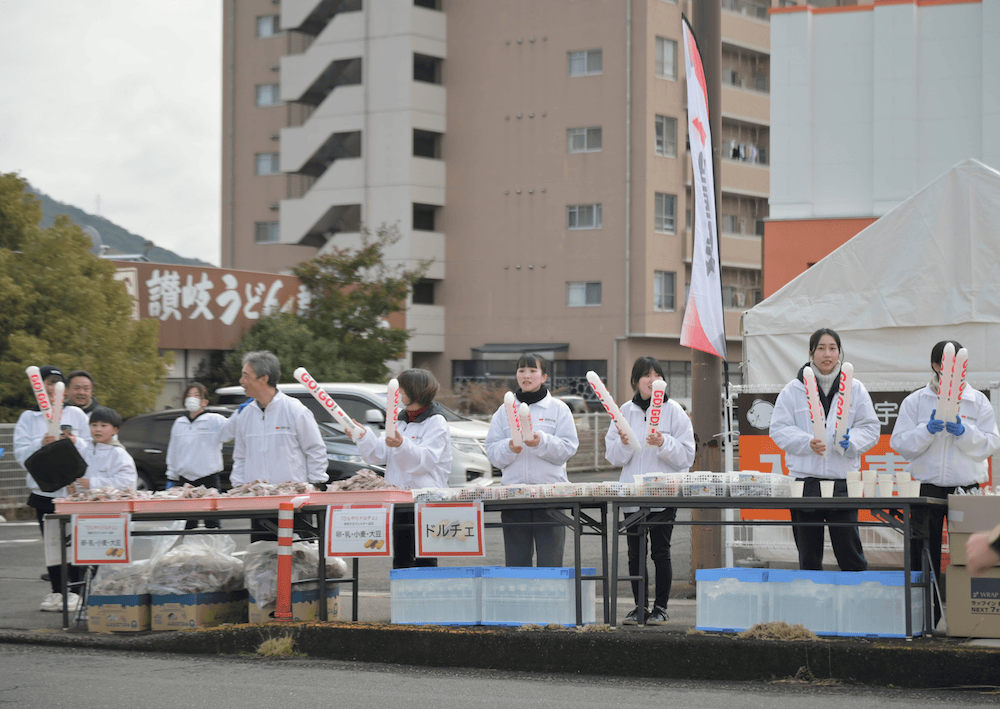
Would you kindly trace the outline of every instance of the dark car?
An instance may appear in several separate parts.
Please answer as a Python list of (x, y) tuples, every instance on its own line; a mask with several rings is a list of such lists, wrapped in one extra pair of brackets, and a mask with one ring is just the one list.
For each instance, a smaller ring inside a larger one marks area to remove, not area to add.
[[(166, 488), (166, 455), (172, 427), (178, 417), (187, 413), (184, 409), (170, 409), (135, 416), (125, 421), (119, 430), (118, 439), (135, 461), (138, 474), (138, 488), (161, 490)], [(385, 469), (364, 463), (355, 444), (344, 434), (323, 423), (318, 423), (327, 451), (328, 462), (327, 471), (331, 482), (348, 478), (356, 474), (360, 469), (369, 469), (382, 474)], [(232, 468), (233, 442), (223, 444), (223, 458), (222, 489), (229, 489), (229, 474)], [(236, 410), (230, 407), (210, 406), (205, 410), (228, 417)]]

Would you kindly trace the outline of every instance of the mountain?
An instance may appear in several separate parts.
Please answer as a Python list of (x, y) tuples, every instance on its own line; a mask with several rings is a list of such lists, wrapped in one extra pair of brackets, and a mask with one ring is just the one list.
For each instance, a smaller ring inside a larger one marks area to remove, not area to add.
[[(146, 247), (146, 238), (132, 233), (100, 216), (90, 214), (76, 207), (55, 200), (39, 190), (29, 185), (29, 189), (41, 202), (43, 217), (39, 226), (44, 229), (52, 226), (57, 216), (66, 215), (81, 228), (89, 226), (97, 230), (103, 243), (111, 248), (106, 255), (113, 256), (117, 254), (142, 254)], [(185, 258), (171, 251), (154, 245), (146, 254), (149, 261), (156, 263), (199, 266), (212, 266), (212, 264), (199, 259)]]

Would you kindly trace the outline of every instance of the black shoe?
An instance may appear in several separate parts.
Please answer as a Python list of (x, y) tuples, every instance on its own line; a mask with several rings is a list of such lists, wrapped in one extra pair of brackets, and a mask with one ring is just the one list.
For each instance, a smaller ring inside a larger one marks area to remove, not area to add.
[(639, 619), (640, 608), (637, 606), (625, 616), (622, 622), (623, 625), (637, 625), (641, 622), (645, 622), (645, 618), (649, 617), (649, 612), (643, 608), (642, 611), (643, 621)]
[(50, 582), (50, 576), (48, 572), (41, 574), (41, 580), (46, 582)]
[(656, 606), (646, 619), (646, 625), (666, 625), (669, 621), (669, 617), (666, 612), (662, 607)]

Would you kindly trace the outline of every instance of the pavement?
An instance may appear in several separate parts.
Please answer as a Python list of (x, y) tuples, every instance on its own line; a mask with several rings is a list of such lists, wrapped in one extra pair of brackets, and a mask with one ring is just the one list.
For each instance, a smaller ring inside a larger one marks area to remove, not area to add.
[[(424, 666), (486, 668), (497, 670), (699, 680), (837, 682), (848, 684), (925, 688), (956, 687), (1000, 687), (1000, 641), (929, 637), (902, 639), (839, 638), (796, 641), (747, 639), (695, 630), (696, 608), (689, 572), (675, 559), (675, 581), (669, 608), (670, 622), (665, 626), (612, 627), (600, 623), (579, 629), (412, 626), (390, 624), (389, 560), (363, 560), (359, 572), (359, 622), (241, 624), (189, 631), (113, 634), (89, 633), (85, 620), (64, 630), (61, 613), (40, 612), (37, 605), (50, 588), (38, 577), (43, 570), (40, 538), (36, 523), (0, 523), (0, 642), (130, 651), (223, 654), (253, 653), (265, 638), (292, 635), (297, 651), (318, 658)], [(502, 542), (499, 530), (487, 530), (487, 565), (502, 565)], [(599, 540), (584, 538), (582, 565), (600, 566)], [(634, 605), (625, 583), (619, 585), (618, 623)], [(690, 551), (683, 535), (674, 541), (680, 558)], [(602, 599), (599, 592), (595, 617), (603, 619)], [(342, 595), (342, 607), (349, 613), (348, 599)]]

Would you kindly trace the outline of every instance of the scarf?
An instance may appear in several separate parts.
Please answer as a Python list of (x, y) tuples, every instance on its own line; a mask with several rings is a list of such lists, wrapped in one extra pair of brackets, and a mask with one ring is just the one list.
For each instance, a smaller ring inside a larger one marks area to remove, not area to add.
[(543, 383), (538, 390), (531, 392), (523, 392), (520, 388), (515, 392), (515, 396), (519, 402), (525, 403), (529, 405), (536, 403), (544, 399), (548, 392), (547, 388)]

